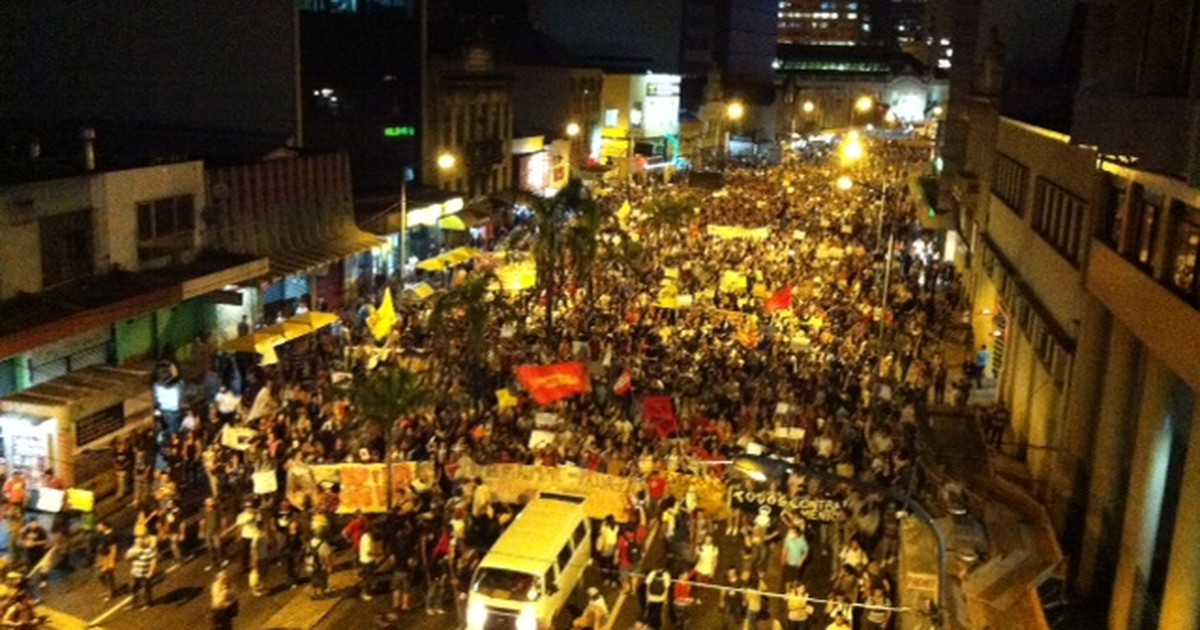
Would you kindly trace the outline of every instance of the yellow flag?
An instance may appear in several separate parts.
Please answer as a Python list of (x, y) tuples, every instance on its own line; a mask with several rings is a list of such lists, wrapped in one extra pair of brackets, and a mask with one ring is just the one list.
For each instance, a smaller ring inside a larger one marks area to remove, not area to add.
[(626, 221), (632, 212), (632, 208), (630, 202), (626, 199), (615, 214), (619, 224), (624, 225)]
[(394, 306), (392, 295), (389, 287), (385, 292), (383, 299), (380, 305), (372, 315), (367, 319), (372, 333), (376, 340), (382, 340), (388, 336), (391, 332), (398, 320)]
[(507, 388), (503, 388), (495, 391), (498, 403), (498, 407), (502, 410), (515, 407), (517, 403), (517, 399), (511, 391)]

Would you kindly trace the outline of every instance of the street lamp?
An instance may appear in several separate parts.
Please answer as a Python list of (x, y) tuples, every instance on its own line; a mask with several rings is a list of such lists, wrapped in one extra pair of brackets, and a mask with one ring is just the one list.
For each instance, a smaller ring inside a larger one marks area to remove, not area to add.
[(581, 129), (579, 124), (575, 122), (570, 122), (566, 127), (566, 133), (569, 138), (575, 138), (580, 133)]
[[(745, 113), (745, 109), (742, 103), (733, 100), (726, 108), (726, 118), (733, 123), (736, 123), (742, 119)], [(730, 126), (726, 125), (724, 144), (725, 162), (727, 168), (729, 158), (731, 151), (731, 135)]]
[(841, 147), (841, 156), (844, 163), (851, 163), (856, 162), (862, 158), (865, 153), (865, 149), (857, 133), (852, 132), (844, 138)]
[[(405, 169), (402, 179), (400, 208), (401, 214), (400, 249), (400, 267), (401, 283), (403, 284), (407, 274), (408, 254), (408, 210), (407, 187), (409, 176), (409, 169)], [(455, 167), (457, 160), (453, 153), (443, 152), (435, 159), (439, 170), (448, 171)]]
[(855, 103), (855, 109), (861, 113), (866, 113), (873, 107), (874, 103), (873, 99), (869, 96), (864, 95), (858, 98)]
[[(884, 336), (886, 321), (887, 299), (889, 288), (892, 263), (892, 254), (894, 250), (894, 229), (889, 230), (889, 236), (885, 253), (885, 272), (880, 303), (885, 315), (880, 320), (878, 338), (881, 344)], [(862, 186), (880, 196), (875, 243), (877, 248), (882, 239), (882, 233), (885, 211), (889, 197), (890, 186), (886, 186), (882, 189), (862, 182)], [(837, 178), (835, 182), (836, 188), (842, 191), (849, 191), (855, 186), (855, 182), (848, 176), (844, 175)]]
[(815, 104), (810, 100), (803, 102), (802, 108), (803, 112), (807, 114), (811, 114), (815, 109)]

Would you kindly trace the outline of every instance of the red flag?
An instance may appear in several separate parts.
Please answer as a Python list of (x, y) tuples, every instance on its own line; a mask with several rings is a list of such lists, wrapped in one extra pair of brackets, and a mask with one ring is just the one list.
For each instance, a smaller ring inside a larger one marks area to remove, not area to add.
[(546, 405), (574, 395), (591, 391), (585, 365), (579, 362), (570, 362), (543, 366), (520, 366), (515, 369), (516, 376), (537, 404)]
[(793, 288), (789, 286), (778, 291), (765, 301), (764, 308), (767, 313), (773, 313), (777, 311), (786, 310), (792, 308), (793, 294)]
[(653, 427), (660, 437), (665, 439), (678, 430), (678, 422), (675, 412), (672, 399), (668, 396), (651, 396), (643, 399), (643, 426)]
[(625, 368), (615, 382), (612, 389), (615, 394), (622, 396), (630, 392), (632, 388), (632, 377), (629, 369)]

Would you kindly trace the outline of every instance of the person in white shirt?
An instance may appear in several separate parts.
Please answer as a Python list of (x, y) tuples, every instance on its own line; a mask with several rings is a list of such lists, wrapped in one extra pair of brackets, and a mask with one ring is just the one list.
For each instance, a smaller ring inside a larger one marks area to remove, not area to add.
[(230, 390), (228, 386), (222, 386), (215, 399), (217, 409), (218, 417), (222, 425), (227, 425), (232, 424), (236, 421), (238, 409), (241, 405), (241, 397)]

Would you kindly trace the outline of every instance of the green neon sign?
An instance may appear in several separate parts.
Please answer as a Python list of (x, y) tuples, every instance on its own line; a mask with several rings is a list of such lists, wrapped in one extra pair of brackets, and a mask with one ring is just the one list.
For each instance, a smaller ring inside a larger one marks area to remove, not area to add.
[(415, 128), (411, 126), (390, 126), (384, 128), (384, 133), (385, 137), (393, 138), (400, 137), (415, 137)]

